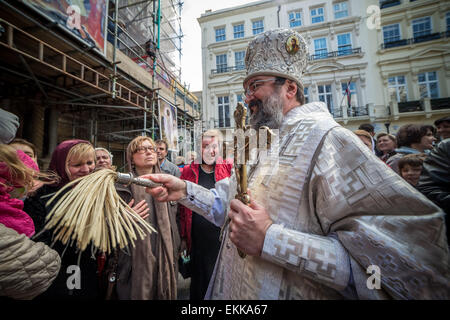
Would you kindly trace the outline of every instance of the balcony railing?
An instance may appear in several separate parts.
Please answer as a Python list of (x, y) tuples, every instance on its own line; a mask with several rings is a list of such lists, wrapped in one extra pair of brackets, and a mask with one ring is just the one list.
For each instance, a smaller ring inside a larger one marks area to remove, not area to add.
[[(368, 116), (369, 114), (368, 106), (367, 105), (365, 106), (353, 106), (349, 108), (347, 108), (347, 117), (353, 117)], [(334, 118), (342, 118), (343, 116), (343, 109), (341, 108), (335, 108), (330, 111)]]
[(422, 104), (420, 100), (415, 100), (411, 101), (403, 102), (398, 102), (398, 107), (399, 113), (409, 112), (424, 111), (423, 105)]
[(343, 113), (341, 108), (334, 108), (336, 109), (332, 109), (330, 112), (333, 116), (333, 118), (341, 118), (343, 117)]
[(450, 109), (450, 97), (446, 97), (448, 98), (441, 98), (431, 99), (430, 101), (431, 105), (431, 109), (434, 110)]
[(211, 72), (213, 74), (217, 74), (236, 71), (243, 70), (245, 70), (245, 66), (243, 65), (239, 65), (237, 66), (223, 67), (215, 69), (212, 69)]
[(402, 46), (429, 41), (435, 40), (438, 39), (442, 39), (450, 37), (450, 31), (445, 31), (447, 32), (433, 33), (431, 34), (414, 37), (415, 38), (404, 39), (388, 42), (381, 44), (381, 49), (385, 49)]
[(362, 106), (352, 107), (347, 109), (348, 117), (369, 116), (368, 106), (366, 105), (367, 106)]
[(411, 42), (408, 41), (411, 39), (401, 39), (403, 40), (399, 40), (383, 43), (381, 46), (382, 49), (386, 49), (396, 47), (407, 45)]
[(327, 52), (310, 55), (309, 54), (308, 58), (310, 61), (321, 59), (344, 56), (361, 53), (361, 47), (357, 48), (347, 49), (337, 51)]

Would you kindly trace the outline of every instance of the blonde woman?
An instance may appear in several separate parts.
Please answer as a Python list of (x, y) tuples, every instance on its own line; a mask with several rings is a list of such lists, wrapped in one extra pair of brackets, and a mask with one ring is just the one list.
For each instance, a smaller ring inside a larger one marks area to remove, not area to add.
[[(152, 197), (146, 192), (144, 187), (130, 185), (129, 190), (133, 199), (137, 202), (145, 200), (150, 210), (146, 219), (157, 231), (144, 239), (136, 241), (135, 247), (120, 251), (117, 265), (112, 270), (117, 280), (115, 293), (118, 299), (147, 300), (176, 299), (176, 290), (177, 273), (174, 256), (178, 257), (179, 243), (179, 236), (175, 218), (169, 211), (168, 204), (153, 201)], [(132, 140), (127, 148), (127, 159), (130, 172), (134, 175), (141, 175), (161, 172), (157, 157), (156, 146), (150, 137), (139, 136)]]
[[(60, 242), (53, 243), (52, 230), (39, 234), (37, 240), (53, 246), (56, 251), (62, 256), (62, 262), (60, 274), (48, 291), (43, 294), (41, 298), (74, 299), (101, 299), (105, 297), (102, 275), (105, 256), (101, 253), (93, 254), (89, 249), (81, 253), (77, 251), (75, 246), (64, 245)], [(52, 206), (46, 206), (46, 202), (50, 199), (52, 195), (71, 181), (85, 176), (93, 172), (95, 168), (95, 150), (88, 140), (65, 140), (54, 149), (49, 169), (57, 173), (60, 178), (59, 183), (42, 187), (33, 197), (25, 200), (25, 210), (33, 219), (37, 233), (43, 229), (46, 215), (50, 212)], [(140, 205), (138, 211), (134, 206), (133, 209), (139, 214), (147, 207)], [(79, 278), (74, 274), (78, 271), (82, 274)], [(72, 285), (67, 285), (68, 281), (72, 281)]]
[[(53, 247), (60, 255), (62, 260), (61, 269), (56, 279), (47, 291), (37, 298), (66, 299), (95, 299), (101, 296), (98, 284), (97, 270), (98, 270), (96, 258), (88, 249), (81, 253), (77, 251), (75, 246), (65, 245), (58, 241), (54, 243), (51, 230), (37, 235), (36, 240), (41, 241)], [(46, 203), (52, 195), (69, 182), (92, 173), (95, 168), (95, 151), (92, 145), (88, 141), (82, 140), (67, 140), (59, 144), (54, 150), (50, 164), (49, 169), (57, 173), (60, 178), (59, 183), (42, 187), (34, 196), (26, 200), (24, 210), (30, 214), (35, 224), (36, 232), (39, 233), (44, 227), (46, 215), (50, 212), (51, 207), (46, 207)], [(76, 275), (78, 271), (80, 276)]]

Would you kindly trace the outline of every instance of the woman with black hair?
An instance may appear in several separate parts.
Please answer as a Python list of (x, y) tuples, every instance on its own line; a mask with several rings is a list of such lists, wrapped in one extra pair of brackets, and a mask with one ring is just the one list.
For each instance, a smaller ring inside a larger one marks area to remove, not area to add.
[(398, 148), (395, 150), (396, 154), (389, 158), (386, 162), (396, 173), (399, 173), (398, 162), (402, 157), (408, 154), (429, 153), (432, 148), (434, 143), (437, 139), (435, 137), (436, 130), (433, 126), (429, 125), (421, 125), (409, 124), (401, 127), (397, 134), (397, 144)]

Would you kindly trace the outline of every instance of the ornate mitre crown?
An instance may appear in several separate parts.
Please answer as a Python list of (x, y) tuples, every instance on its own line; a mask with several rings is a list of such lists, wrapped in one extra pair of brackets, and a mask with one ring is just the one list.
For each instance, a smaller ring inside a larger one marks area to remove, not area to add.
[(307, 55), (308, 51), (305, 40), (298, 32), (290, 29), (276, 29), (267, 31), (262, 34), (258, 35), (255, 39), (250, 42), (246, 52), (245, 62), (247, 71), (247, 75), (244, 81), (244, 85), (249, 78), (259, 75), (270, 75), (277, 76), (289, 79), (301, 84), (302, 75), (307, 65)]

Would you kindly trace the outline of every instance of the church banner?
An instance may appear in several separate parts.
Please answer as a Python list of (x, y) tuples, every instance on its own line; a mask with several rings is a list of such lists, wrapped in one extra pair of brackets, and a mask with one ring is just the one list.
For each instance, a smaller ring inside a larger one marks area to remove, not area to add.
[(169, 151), (174, 151), (178, 152), (178, 139), (177, 116), (177, 111), (176, 107), (172, 105), (165, 100), (159, 99), (159, 112), (160, 134), (161, 138), (167, 142)]
[(80, 40), (88, 46), (93, 48), (102, 54), (106, 56), (107, 22), (107, 16), (108, 0), (92, 0), (88, 1), (78, 0), (65, 1), (51, 0), (21, 0), (26, 4), (49, 19), (56, 22), (58, 26)]

